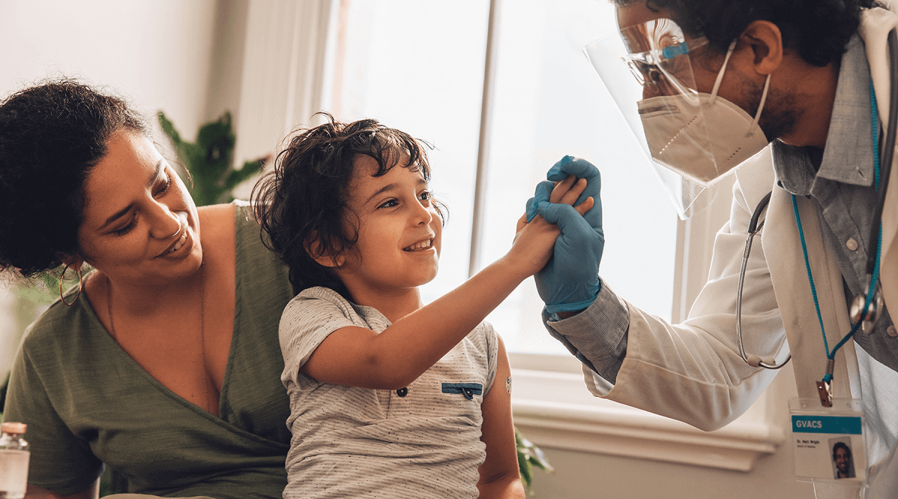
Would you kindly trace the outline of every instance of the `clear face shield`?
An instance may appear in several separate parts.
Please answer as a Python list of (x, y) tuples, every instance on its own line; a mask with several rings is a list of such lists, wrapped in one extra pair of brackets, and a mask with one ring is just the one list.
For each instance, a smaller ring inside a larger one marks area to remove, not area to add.
[(665, 188), (669, 192), (681, 218), (685, 218), (705, 207), (714, 197), (700, 195), (749, 158), (764, 149), (768, 141), (757, 124), (767, 91), (765, 86), (757, 115), (754, 119), (733, 103), (716, 95), (734, 45), (730, 47), (711, 94), (698, 92), (693, 71), (693, 55), (703, 55), (708, 48), (707, 38), (687, 39), (678, 25), (670, 19), (657, 19), (620, 29), (620, 36), (611, 36), (584, 47), (586, 55), (600, 76), (644, 150)]

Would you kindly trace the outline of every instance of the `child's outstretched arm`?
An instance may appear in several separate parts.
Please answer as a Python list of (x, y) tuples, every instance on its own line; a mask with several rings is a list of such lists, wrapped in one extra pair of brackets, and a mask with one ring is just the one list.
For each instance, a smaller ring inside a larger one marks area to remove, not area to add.
[(480, 480), (477, 485), (481, 499), (524, 499), (525, 493), (520, 475), (514, 432), (511, 405), (510, 383), (511, 375), (507, 354), (502, 339), (498, 337), (497, 370), (492, 387), (484, 398), (481, 408), (483, 419), (481, 440), (486, 444), (486, 459), (479, 469)]
[[(552, 248), (560, 232), (556, 226), (536, 216), (530, 223), (519, 223), (515, 240), (509, 252), (457, 288), (430, 304), (396, 321), (380, 334), (361, 327), (344, 327), (333, 332), (322, 342), (301, 369), (302, 373), (320, 382), (348, 386), (376, 389), (397, 389), (408, 385), (433, 365), (468, 334), (525, 279), (543, 268), (552, 254)], [(551, 197), (572, 205), (587, 183), (570, 177), (557, 185)], [(583, 215), (592, 205), (592, 197), (575, 208)]]

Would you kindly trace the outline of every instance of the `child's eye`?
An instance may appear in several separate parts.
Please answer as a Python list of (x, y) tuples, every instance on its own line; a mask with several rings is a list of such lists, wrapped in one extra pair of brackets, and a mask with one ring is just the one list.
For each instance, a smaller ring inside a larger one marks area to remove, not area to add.
[(396, 199), (391, 199), (377, 206), (378, 209), (383, 208), (387, 208), (394, 207), (398, 205), (398, 203)]
[(423, 201), (431, 201), (432, 199), (432, 194), (428, 191), (423, 191), (419, 194), (419, 198)]

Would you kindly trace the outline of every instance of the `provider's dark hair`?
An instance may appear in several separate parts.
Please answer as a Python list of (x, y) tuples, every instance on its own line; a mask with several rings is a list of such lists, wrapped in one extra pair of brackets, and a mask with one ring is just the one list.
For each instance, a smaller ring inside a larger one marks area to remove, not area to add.
[[(273, 169), (264, 175), (253, 188), (251, 198), (255, 218), (260, 225), (267, 246), (278, 254), (289, 267), (289, 278), (295, 292), (314, 286), (330, 287), (350, 299), (348, 291), (333, 271), (317, 262), (311, 253), (336, 259), (339, 255), (352, 250), (358, 239), (358, 216), (348, 208), (347, 190), (353, 174), (357, 158), (362, 155), (372, 158), (377, 164), (376, 177), (384, 175), (397, 165), (421, 173), (428, 182), (431, 174), (427, 156), (422, 144), (429, 145), (399, 130), (386, 127), (371, 118), (349, 123), (338, 122), (328, 113), (317, 113), (326, 119), (325, 123), (315, 127), (297, 130), (289, 140), (285, 149), (277, 155)], [(443, 216), (441, 205), (434, 200), (438, 213)]]
[(876, 0), (612, 0), (615, 4), (623, 6), (643, 1), (650, 10), (666, 9), (687, 35), (708, 37), (711, 47), (720, 52), (725, 52), (730, 43), (740, 35), (752, 21), (765, 20), (777, 25), (782, 32), (784, 48), (794, 49), (805, 62), (817, 66), (824, 66), (830, 63), (839, 63), (849, 41), (858, 29), (861, 10), (876, 5)]
[(149, 127), (144, 117), (130, 108), (126, 101), (71, 79), (56, 79), (16, 92), (0, 103), (0, 270), (18, 271), (21, 276), (31, 277), (60, 265), (62, 256), (78, 254), (79, 250), (77, 232), (83, 220), (83, 209), (86, 203), (83, 185), (92, 168), (106, 155), (108, 139), (116, 130), (125, 129), (149, 135)]

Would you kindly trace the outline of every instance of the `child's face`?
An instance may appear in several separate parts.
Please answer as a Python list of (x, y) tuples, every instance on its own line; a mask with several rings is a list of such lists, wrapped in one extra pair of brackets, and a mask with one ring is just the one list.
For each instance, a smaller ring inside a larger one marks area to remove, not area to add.
[(358, 216), (359, 226), (358, 241), (353, 251), (347, 252), (345, 265), (341, 268), (341, 278), (353, 294), (361, 290), (352, 288), (360, 286), (381, 292), (396, 291), (416, 287), (431, 281), (437, 275), (441, 238), (442, 220), (433, 203), (428, 186), (422, 174), (397, 165), (383, 176), (373, 177), (376, 167), (375, 160), (361, 154), (355, 161), (355, 172), (348, 188), (349, 208)]

